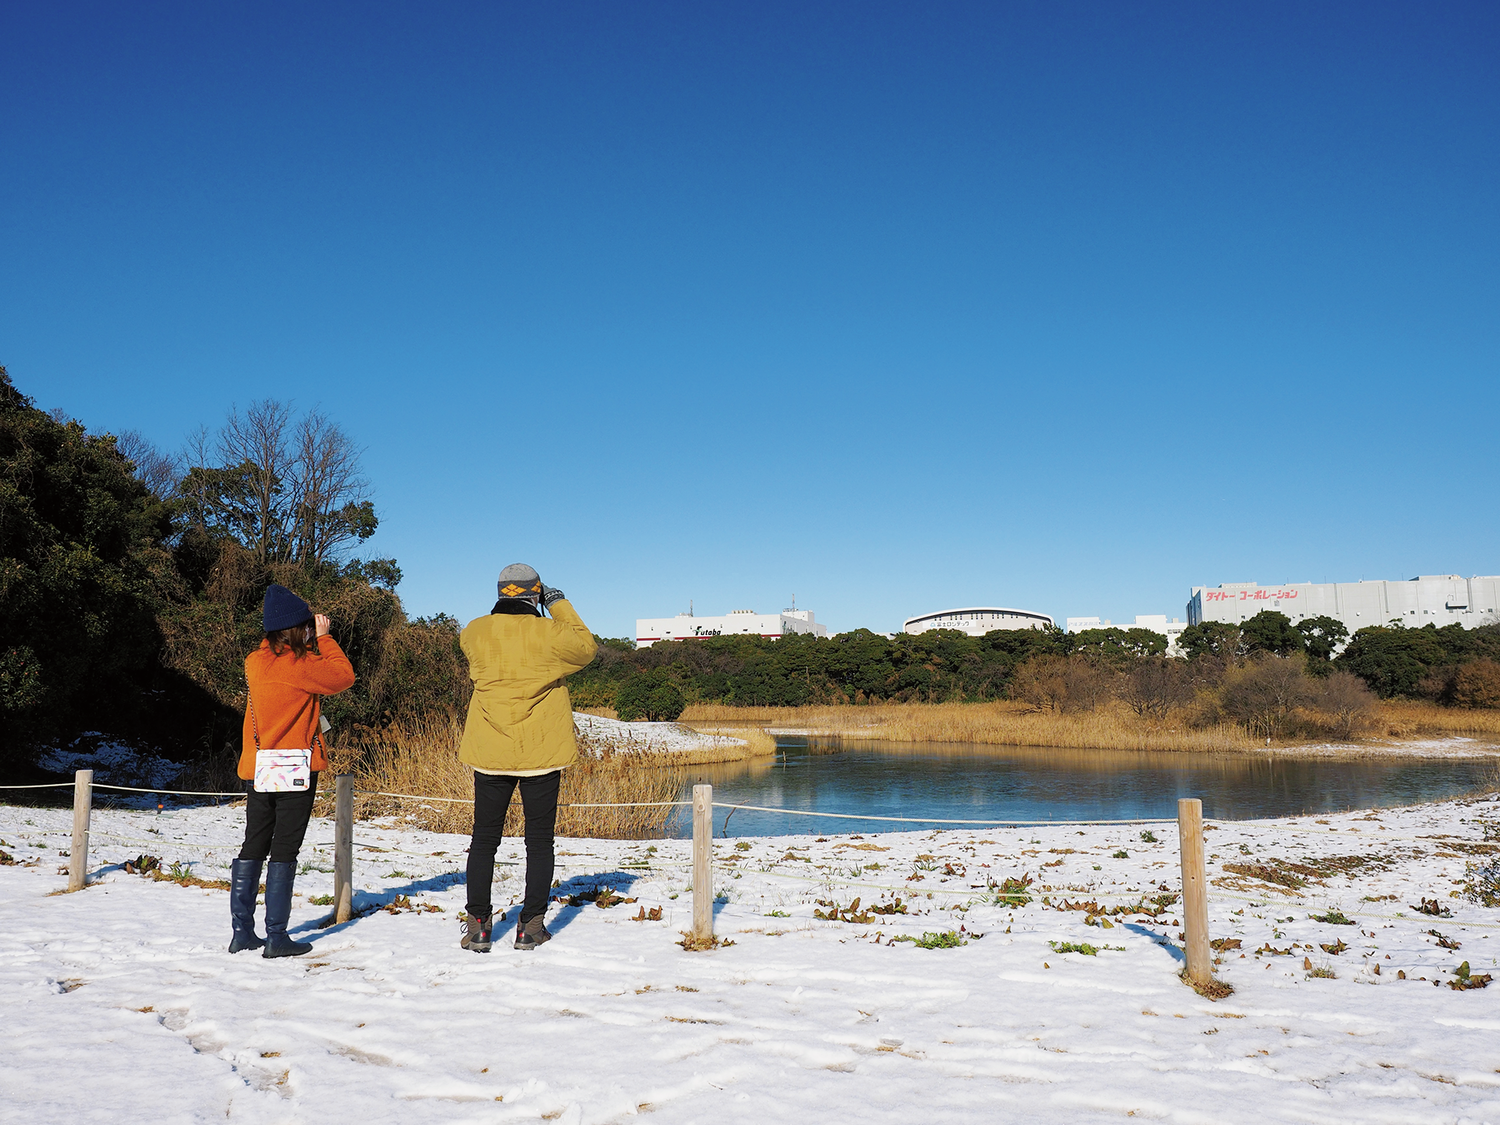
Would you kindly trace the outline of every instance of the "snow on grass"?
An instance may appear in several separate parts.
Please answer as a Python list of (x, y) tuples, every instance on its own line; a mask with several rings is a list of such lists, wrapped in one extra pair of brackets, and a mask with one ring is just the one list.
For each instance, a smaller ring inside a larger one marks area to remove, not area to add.
[[(467, 953), (457, 946), (466, 838), (356, 824), (356, 919), (319, 930), (328, 908), (297, 899), (291, 927), (315, 952), (294, 961), (228, 954), (227, 894), (128, 875), (118, 865), (144, 851), (208, 879), (226, 875), (244, 815), (233, 809), (94, 812), (90, 888), (60, 895), (71, 812), (0, 806), (0, 848), (17, 862), (0, 868), (0, 965), (7, 1110), (23, 1121), (103, 1121), (616, 1122), (640, 1113), (662, 1122), (993, 1120), (1235, 1122), (1455, 1122), (1500, 1120), (1500, 987), (1455, 991), (1441, 985), (1465, 959), (1474, 974), (1500, 973), (1500, 913), (1456, 897), (1467, 864), (1499, 850), (1500, 803), (1475, 801), (1317, 818), (1212, 824), (1208, 835), (1211, 936), (1232, 943), (1215, 970), (1236, 992), (1210, 1003), (1179, 982), (1176, 825), (1073, 827), (716, 840), (717, 932), (735, 943), (704, 954), (678, 948), (691, 916), (689, 841), (559, 841), (559, 899), (607, 886), (634, 903), (551, 907), (552, 942), (536, 952)], [(313, 823), (297, 891), (316, 898), (332, 891), (331, 826)], [(993, 886), (1026, 873), (1035, 899), (1021, 908), (997, 905)], [(517, 901), (522, 867), (498, 867), (496, 905)], [(1143, 899), (1156, 913), (1112, 913), (1058, 909), (1063, 899), (1122, 909)], [(499, 859), (519, 865), (523, 852), (506, 840)], [(1424, 898), (1451, 917), (1417, 914)]]
[[(1263, 752), (1279, 756), (1312, 757), (1367, 758), (1395, 757), (1400, 758), (1493, 758), (1497, 750), (1496, 743), (1465, 736), (1447, 736), (1401, 740), (1391, 739), (1374, 739), (1356, 743), (1352, 742), (1298, 743), (1267, 748)], [(1258, 747), (1249, 753), (1260, 752)]]
[(575, 711), (574, 716), (575, 728), (583, 735), (611, 745), (616, 752), (634, 750), (669, 753), (746, 747), (745, 740), (724, 735), (701, 733), (675, 722), (626, 722)]

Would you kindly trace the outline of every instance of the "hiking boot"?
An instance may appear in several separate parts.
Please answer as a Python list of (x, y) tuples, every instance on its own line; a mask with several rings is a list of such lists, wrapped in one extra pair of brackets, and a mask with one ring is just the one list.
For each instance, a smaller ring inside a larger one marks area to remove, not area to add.
[(551, 939), (552, 935), (545, 928), (543, 915), (537, 915), (528, 921), (520, 923), (517, 928), (515, 939), (514, 948), (518, 950), (532, 950)]
[(492, 927), (493, 921), (490, 915), (479, 916), (466, 912), (463, 917), (463, 931), (460, 941), (460, 948), (480, 953), (490, 953), (492, 942)]

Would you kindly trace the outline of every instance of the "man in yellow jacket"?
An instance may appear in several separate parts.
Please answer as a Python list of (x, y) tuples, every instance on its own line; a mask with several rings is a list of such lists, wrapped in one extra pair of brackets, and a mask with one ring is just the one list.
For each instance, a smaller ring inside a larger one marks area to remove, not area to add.
[(467, 904), (461, 948), (488, 953), (492, 943), (492, 885), (495, 854), (512, 794), (519, 787), (525, 819), (526, 867), (525, 895), (516, 931), (515, 949), (533, 949), (551, 938), (543, 923), (554, 872), (554, 835), (561, 771), (578, 760), (572, 711), (564, 677), (585, 667), (597, 652), (593, 636), (561, 592), (542, 583), (534, 567), (514, 563), (500, 572), (497, 602), (490, 614), (472, 621), (459, 636), (474, 686), (459, 755), (474, 771), (475, 817), (467, 867)]

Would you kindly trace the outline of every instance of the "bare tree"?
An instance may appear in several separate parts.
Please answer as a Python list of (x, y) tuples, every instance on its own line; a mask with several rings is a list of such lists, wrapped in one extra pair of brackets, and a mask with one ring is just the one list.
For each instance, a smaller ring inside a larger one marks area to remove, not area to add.
[(243, 410), (233, 409), (217, 435), (202, 429), (189, 436), (185, 458), (189, 467), (179, 489), (196, 524), (230, 534), (264, 562), (293, 561), (306, 564), (332, 562), (351, 541), (364, 541), (379, 525), (359, 463), (362, 452), (341, 428), (320, 411), (312, 411), (294, 422), (290, 404), (264, 399)]
[(1121, 696), (1135, 714), (1143, 718), (1164, 719), (1173, 708), (1186, 704), (1193, 698), (1194, 688), (1185, 661), (1157, 656), (1141, 660), (1125, 678)]
[(1321, 680), (1311, 699), (1311, 705), (1322, 714), (1336, 737), (1347, 740), (1371, 727), (1378, 715), (1378, 704), (1376, 698), (1361, 678), (1341, 670), (1330, 673)]
[(178, 496), (186, 502), (186, 512), (193, 524), (204, 531), (211, 528), (226, 531), (242, 543), (246, 540), (250, 520), (243, 501), (249, 492), (244, 473), (213, 467), (217, 459), (215, 439), (206, 426), (201, 425), (187, 435), (180, 461), (186, 468), (177, 485)]
[(1068, 659), (1063, 675), (1064, 695), (1061, 708), (1066, 712), (1093, 711), (1102, 703), (1113, 697), (1118, 681), (1118, 674), (1102, 660), (1093, 659), (1076, 654)]
[(217, 449), (224, 468), (239, 468), (244, 473), (253, 507), (254, 517), (249, 546), (263, 562), (285, 557), (285, 513), (282, 495), (290, 469), (287, 434), (291, 411), (289, 404), (267, 399), (251, 403), (244, 413), (234, 406), (218, 434)]
[(315, 410), (302, 417), (296, 428), (290, 504), (292, 558), (300, 563), (328, 560), (347, 541), (367, 539), (374, 529), (373, 507), (368, 500), (369, 483), (360, 470), (361, 451), (338, 425), (330, 421), (324, 413)]
[(134, 465), (135, 475), (153, 494), (164, 499), (172, 496), (176, 493), (181, 471), (177, 460), (161, 451), (137, 430), (125, 430), (116, 437), (116, 449)]
[(1274, 737), (1280, 734), (1290, 722), (1296, 708), (1310, 702), (1312, 685), (1300, 657), (1267, 656), (1227, 674), (1222, 691), (1221, 707), (1230, 718), (1243, 724), (1250, 733)]
[(1067, 696), (1067, 661), (1064, 657), (1052, 655), (1033, 657), (1016, 666), (1009, 687), (1011, 697), (1024, 702), (1037, 711), (1047, 711), (1059, 709)]

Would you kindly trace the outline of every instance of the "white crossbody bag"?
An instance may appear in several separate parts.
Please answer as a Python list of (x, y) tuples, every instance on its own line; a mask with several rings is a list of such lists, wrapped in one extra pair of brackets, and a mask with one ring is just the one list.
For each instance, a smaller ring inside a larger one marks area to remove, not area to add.
[[(276, 749), (262, 748), (259, 742), (258, 725), (247, 685), (247, 697), (256, 749), (253, 789), (258, 793), (308, 792), (311, 786), (311, 749)], [(320, 726), (326, 727), (326, 721), (320, 718)]]

